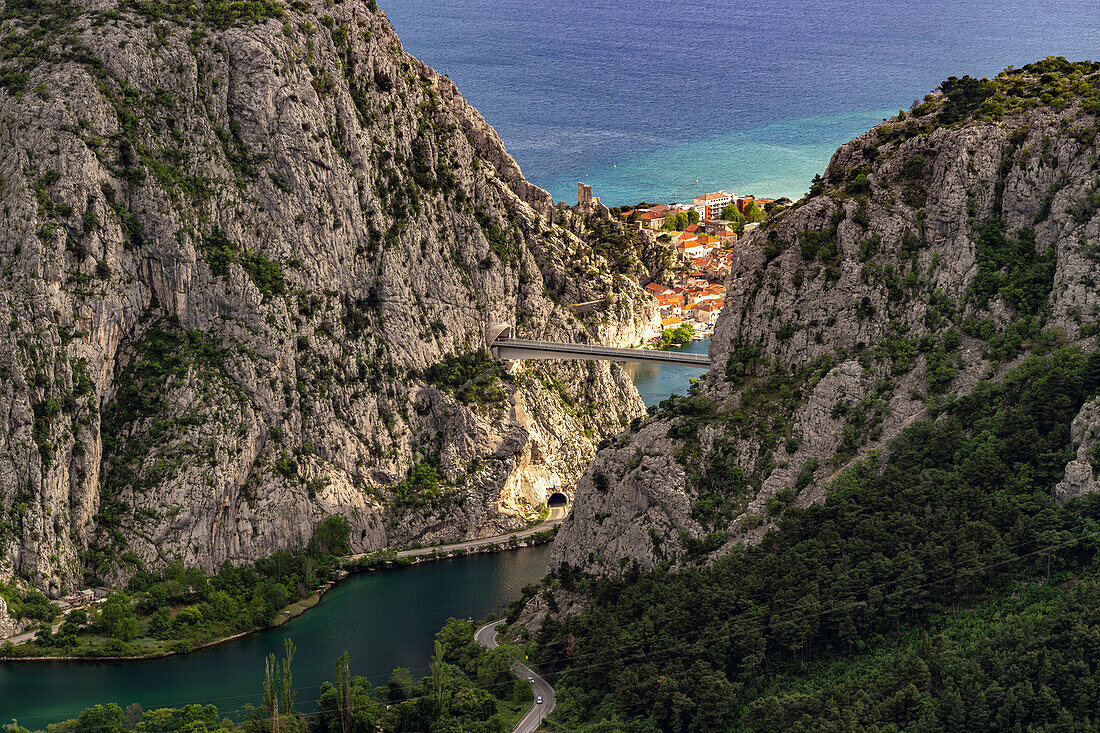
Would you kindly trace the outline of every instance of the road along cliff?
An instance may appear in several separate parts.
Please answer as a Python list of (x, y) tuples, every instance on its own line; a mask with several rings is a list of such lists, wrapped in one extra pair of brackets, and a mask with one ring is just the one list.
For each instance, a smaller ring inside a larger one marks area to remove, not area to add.
[[(351, 522), (353, 551), (484, 537), (522, 525), (550, 493), (573, 482), (590, 460), (596, 442), (620, 431), (645, 410), (627, 376), (610, 363), (532, 364), (506, 374), (482, 354), (484, 325), (503, 321), (527, 338), (629, 345), (659, 326), (652, 302), (637, 285), (662, 265), (654, 245), (592, 213), (575, 214), (526, 181), (494, 132), (448, 79), (406, 54), (376, 3), (154, 3), (119, 1), (27, 3), (3, 0), (0, 9), (0, 245), (5, 261), (0, 288), (0, 579), (16, 578), (56, 595), (94, 579), (112, 582), (177, 561), (211, 570), (226, 561), (244, 562), (304, 543), (324, 516), (339, 513)], [(601, 305), (579, 318), (567, 305), (594, 301)]]
[[(974, 389), (997, 384), (1029, 355), (1046, 355), (1071, 346), (1087, 355), (1095, 351), (1100, 298), (1100, 144), (1100, 65), (1050, 59), (986, 80), (951, 78), (922, 102), (841, 147), (805, 199), (759, 226), (738, 249), (727, 297), (709, 352), (714, 366), (690, 397), (669, 400), (655, 416), (606, 443), (579, 483), (573, 511), (556, 538), (551, 562), (602, 574), (712, 559), (737, 544), (757, 542), (786, 508), (823, 501), (826, 486), (848, 466), (880, 450), (916, 421), (936, 419)], [(1089, 397), (1063, 426), (1072, 457), (1053, 492), (1060, 502), (1098, 489), (1096, 399)]]

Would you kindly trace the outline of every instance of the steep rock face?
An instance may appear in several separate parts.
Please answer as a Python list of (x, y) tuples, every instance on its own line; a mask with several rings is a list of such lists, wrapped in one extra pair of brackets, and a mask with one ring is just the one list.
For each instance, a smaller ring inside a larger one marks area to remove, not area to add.
[(1100, 425), (1100, 400), (1094, 399), (1085, 404), (1073, 422), (1071, 432), (1071, 439), (1077, 448), (1074, 458), (1066, 466), (1064, 479), (1055, 487), (1055, 496), (1060, 503), (1085, 494), (1100, 491)]
[[(112, 580), (177, 559), (210, 570), (224, 561), (247, 561), (308, 540), (317, 521), (334, 512), (350, 519), (354, 550), (474, 536), (521, 523), (553, 488), (572, 482), (594, 453), (594, 443), (643, 413), (642, 402), (619, 369), (609, 364), (529, 364), (510, 377), (477, 358), (486, 322), (509, 321), (525, 336), (559, 340), (639, 340), (654, 328), (656, 312), (636, 283), (648, 270), (646, 244), (605, 222), (594, 229), (526, 181), (494, 132), (448, 80), (406, 54), (374, 3), (165, 5), (122, 2), (24, 4), (0, 3), (4, 43), (0, 66), (0, 239), (5, 265), (0, 281), (0, 576), (19, 575), (55, 594), (80, 584), (86, 573)], [(568, 305), (589, 300), (603, 304), (581, 319)]]
[[(556, 539), (550, 564), (567, 563), (592, 572), (616, 573), (633, 562), (647, 568), (662, 562), (703, 561), (735, 543), (757, 541), (785, 505), (821, 501), (828, 481), (841, 469), (887, 443), (912, 421), (929, 417), (938, 402), (970, 391), (981, 378), (997, 378), (1026, 353), (1066, 343), (1093, 350), (1100, 306), (1100, 207), (1096, 102), (1068, 91), (1056, 108), (1049, 107), (1047, 68), (1031, 68), (989, 81), (990, 104), (959, 113), (956, 100), (937, 93), (908, 115), (896, 117), (838, 149), (810, 196), (762, 225), (738, 249), (726, 303), (710, 347), (714, 366), (692, 397), (673, 401), (636, 431), (611, 440), (579, 483), (573, 514)], [(1056, 492), (1061, 500), (1094, 489), (1095, 405), (1088, 405), (1072, 427), (1079, 453)], [(1086, 62), (1072, 76), (1095, 88), (1096, 68)]]
[(23, 631), (26, 625), (12, 617), (7, 604), (4, 598), (0, 596), (0, 638), (12, 636)]

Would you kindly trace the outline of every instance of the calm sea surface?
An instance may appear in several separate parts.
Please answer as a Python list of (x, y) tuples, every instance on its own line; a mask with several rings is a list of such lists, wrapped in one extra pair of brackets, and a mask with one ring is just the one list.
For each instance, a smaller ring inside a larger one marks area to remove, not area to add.
[(750, 0), (734, 3), (724, 0), (379, 0), (408, 50), (451, 78), (498, 132), (530, 180), (573, 204), (578, 180), (588, 181), (609, 206), (643, 199), (682, 200), (695, 193), (721, 188), (767, 196), (801, 196), (837, 146), (922, 96), (950, 75), (989, 75), (1051, 55), (1100, 60), (1100, 4), (1095, 0), (1004, 0), (903, 2), (896, 0)]
[[(801, 196), (836, 146), (920, 97), (949, 75), (989, 75), (1054, 53), (1076, 59), (1100, 57), (1100, 5), (1094, 0), (905, 3), (886, 0), (772, 0), (768, 2), (573, 0), (380, 0), (408, 50), (455, 80), (462, 92), (496, 128), (530, 180), (572, 203), (578, 179), (588, 181), (609, 206), (644, 199), (680, 199), (718, 187), (767, 196)], [(299, 709), (312, 709), (321, 681), (332, 678), (335, 657), (348, 648), (353, 672), (383, 682), (396, 665), (424, 674), (433, 636), (448, 616), (481, 616), (517, 598), (521, 587), (545, 573), (548, 546), (427, 564), (384, 574), (357, 576), (331, 591), (316, 609), (280, 628), (186, 656), (132, 663), (0, 663), (0, 718), (38, 729), (98, 702), (140, 703), (145, 707), (210, 702), (228, 713), (258, 699), (265, 655), (280, 650), (284, 636), (293, 637), (299, 650), (294, 663)], [(641, 365), (629, 367), (647, 405), (684, 390), (699, 370)], [(689, 349), (705, 351), (707, 342), (695, 342)]]

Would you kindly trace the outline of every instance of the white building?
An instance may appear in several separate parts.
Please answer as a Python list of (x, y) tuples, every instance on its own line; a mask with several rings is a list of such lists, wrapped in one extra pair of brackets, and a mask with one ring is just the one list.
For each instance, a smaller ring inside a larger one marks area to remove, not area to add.
[(735, 196), (724, 190), (718, 192), (708, 193), (694, 198), (693, 203), (694, 207), (702, 207), (700, 214), (703, 219), (716, 219), (720, 218), (720, 212), (726, 206), (734, 202)]

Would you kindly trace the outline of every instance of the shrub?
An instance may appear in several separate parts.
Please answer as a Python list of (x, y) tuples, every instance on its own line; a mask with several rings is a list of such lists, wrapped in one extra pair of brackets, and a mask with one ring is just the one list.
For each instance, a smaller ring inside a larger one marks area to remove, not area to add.
[(335, 556), (348, 554), (350, 550), (350, 525), (347, 519), (339, 515), (329, 515), (315, 528), (313, 537), (310, 542), (309, 549), (313, 552)]
[(904, 168), (904, 175), (909, 178), (914, 179), (920, 178), (923, 173), (926, 161), (924, 157), (918, 154), (915, 154), (905, 161)]
[(236, 263), (241, 267), (266, 300), (274, 296), (286, 294), (286, 282), (282, 267), (256, 250), (244, 249), (232, 241), (223, 229), (217, 228), (204, 236), (199, 249), (214, 275), (225, 277), (228, 273), (230, 263)]
[(939, 114), (939, 120), (941, 124), (950, 125), (968, 116), (976, 110), (994, 91), (992, 83), (987, 79), (978, 80), (967, 75), (959, 78), (953, 76), (942, 82), (939, 88), (946, 95), (947, 99)]
[(221, 29), (225, 29), (235, 25), (251, 24), (260, 22), (267, 19), (281, 19), (285, 14), (285, 9), (282, 4), (271, 0), (206, 0), (203, 5), (202, 20), (208, 25)]
[(446, 496), (440, 482), (440, 478), (435, 467), (431, 464), (422, 462), (414, 466), (408, 477), (394, 488), (395, 502), (395, 508), (404, 510), (429, 506), (435, 508), (441, 505)]
[(255, 250), (246, 250), (240, 257), (239, 263), (265, 299), (286, 293), (286, 284), (284, 274), (281, 266)]
[(870, 181), (868, 177), (865, 173), (859, 173), (847, 187), (848, 192), (857, 195), (866, 193), (870, 191)]
[(229, 264), (236, 261), (237, 253), (237, 247), (231, 242), (223, 229), (217, 228), (203, 237), (200, 247), (201, 253), (215, 275), (224, 276), (228, 275), (228, 268)]
[(298, 463), (285, 449), (275, 461), (275, 470), (281, 475), (286, 478), (292, 478), (297, 476), (298, 468)]
[(809, 485), (813, 480), (815, 472), (819, 465), (819, 461), (815, 458), (811, 458), (806, 461), (801, 468), (796, 478), (794, 489), (796, 493), (801, 491)]

